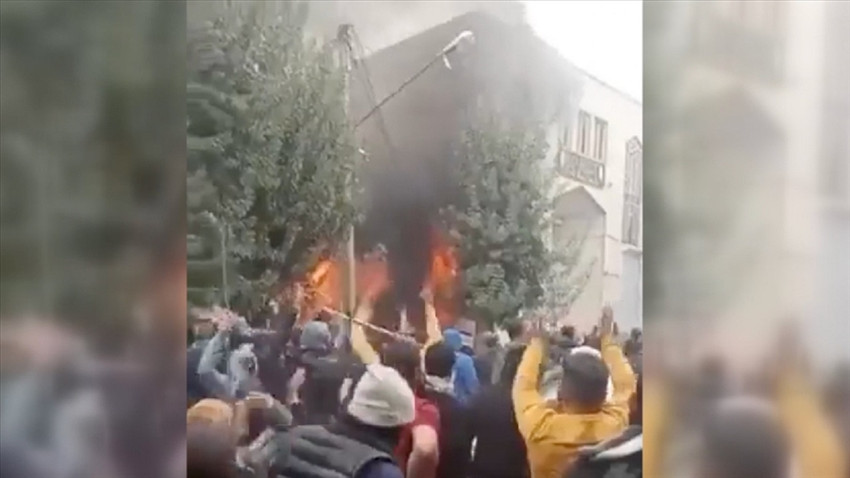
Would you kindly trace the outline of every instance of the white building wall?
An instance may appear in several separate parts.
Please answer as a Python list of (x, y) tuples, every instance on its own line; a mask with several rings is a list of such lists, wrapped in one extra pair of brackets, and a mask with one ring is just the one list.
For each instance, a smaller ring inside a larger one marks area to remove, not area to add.
[[(685, 103), (737, 88), (744, 88), (781, 132), (782, 142), (773, 150), (760, 152), (767, 160), (762, 175), (758, 189), (751, 197), (750, 209), (765, 214), (776, 212), (781, 221), (772, 225), (772, 229), (750, 237), (748, 241), (758, 241), (760, 249), (776, 251), (752, 265), (740, 298), (717, 321), (717, 333), (725, 337), (717, 343), (735, 344), (734, 337), (766, 336), (784, 318), (795, 317), (810, 325), (803, 328), (818, 357), (835, 356), (838, 350), (846, 351), (847, 329), (825, 317), (843, 314), (848, 309), (846, 259), (848, 226), (826, 223), (819, 183), (819, 157), (822, 145), (822, 119), (826, 29), (829, 2), (776, 2), (784, 12), (779, 41), (784, 45), (783, 78), (776, 84), (747, 78), (698, 60), (691, 62), (684, 71), (684, 87), (680, 93)], [(699, 22), (700, 8), (723, 8), (723, 4), (744, 4), (746, 0), (731, 2), (683, 2), (683, 14), (691, 16), (681, 24), (691, 26)], [(761, 356), (768, 344), (748, 341), (746, 357), (738, 357), (742, 364)], [(743, 203), (740, 214), (747, 214)]]
[[(607, 154), (605, 164), (605, 183), (603, 188), (596, 188), (568, 178), (560, 174), (556, 175), (555, 186), (556, 194), (578, 187), (584, 187), (605, 212), (603, 259), (601, 263), (602, 282), (589, 283), (584, 292), (587, 296), (579, 299), (583, 309), (594, 310), (594, 319), (602, 305), (609, 304), (617, 309), (620, 305), (624, 287), (631, 287), (642, 291), (641, 284), (623, 284), (623, 253), (628, 250), (641, 250), (622, 243), (622, 231), (626, 159), (626, 143), (636, 136), (642, 143), (642, 104), (636, 100), (587, 74), (583, 83), (578, 109), (608, 122)], [(549, 136), (553, 151), (552, 156), (557, 155), (558, 138), (563, 136), (564, 125), (552, 125)], [(572, 125), (569, 137), (570, 148), (575, 149), (577, 117), (567, 118), (566, 123)], [(584, 322), (584, 318), (570, 317), (571, 322)], [(633, 311), (630, 316), (642, 317), (641, 311)], [(591, 297), (593, 306), (587, 305)]]

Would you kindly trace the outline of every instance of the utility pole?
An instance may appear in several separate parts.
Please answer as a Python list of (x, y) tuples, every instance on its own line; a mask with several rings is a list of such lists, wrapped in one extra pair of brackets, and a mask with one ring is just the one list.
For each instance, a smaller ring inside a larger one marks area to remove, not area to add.
[[(337, 37), (339, 60), (343, 69), (344, 79), (344, 105), (346, 117), (350, 117), (350, 79), (353, 59), (352, 40), (353, 25), (349, 24), (339, 25)], [(347, 291), (342, 310), (353, 317), (357, 299), (356, 290), (355, 230), (354, 224), (352, 220), (349, 230), (346, 252), (347, 257), (346, 278), (345, 282)], [(354, 171), (352, 171), (349, 180), (348, 192), (350, 201), (354, 201)]]

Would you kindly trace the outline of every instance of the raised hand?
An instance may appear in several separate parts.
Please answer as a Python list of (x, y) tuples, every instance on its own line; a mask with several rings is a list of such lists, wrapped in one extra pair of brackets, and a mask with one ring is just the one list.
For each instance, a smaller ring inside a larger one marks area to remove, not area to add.
[(607, 306), (603, 307), (599, 323), (599, 332), (600, 336), (611, 336), (614, 332), (614, 323), (613, 310), (609, 305), (605, 305)]

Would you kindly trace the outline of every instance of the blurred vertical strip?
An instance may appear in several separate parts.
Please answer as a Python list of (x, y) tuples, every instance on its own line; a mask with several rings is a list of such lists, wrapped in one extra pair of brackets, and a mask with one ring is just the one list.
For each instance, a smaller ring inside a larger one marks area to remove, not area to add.
[(167, 463), (179, 453), (185, 430), (185, 283), (186, 161), (185, 82), (186, 4), (183, 0), (75, 1), (7, 0), (0, 2), (0, 314), (2, 369), (0, 455), (4, 478), (44, 476), (166, 476)]
[[(837, 259), (846, 255), (848, 186), (847, 57), (846, 2), (717, 1), (713, 2), (647, 2), (645, 20), (646, 130), (646, 322), (669, 319), (668, 326), (688, 329), (707, 349), (719, 345), (744, 356), (749, 364), (766, 349), (764, 341), (755, 340), (790, 315), (812, 325), (803, 331), (813, 340), (829, 340), (822, 352), (833, 354), (848, 341), (846, 322), (847, 295), (836, 292), (847, 284), (847, 264)], [(737, 341), (747, 335), (746, 353)]]
[(4, 319), (25, 314), (62, 318), (90, 332), (117, 333), (129, 325), (128, 315), (152, 265), (185, 219), (185, 103), (184, 99), (185, 3), (181, 1), (85, 2), (11, 0), (0, 4), (0, 74), (2, 202), (0, 209), (0, 312)]
[(819, 160), (819, 178), (822, 203), (821, 217), (823, 230), (821, 241), (818, 245), (817, 319), (813, 324), (815, 330), (811, 344), (821, 347), (827, 360), (842, 359), (850, 362), (850, 349), (847, 345), (848, 334), (834, 338), (835, 330), (850, 330), (850, 240), (850, 86), (850, 2), (827, 2), (825, 18), (825, 37), (823, 85)]
[[(758, 471), (773, 467), (784, 477), (788, 467), (775, 465), (780, 461), (795, 462), (799, 476), (843, 476), (839, 462), (846, 458), (847, 443), (837, 444), (833, 431), (850, 437), (847, 415), (847, 366), (850, 358), (850, 166), (850, 2), (718, 0), (714, 1), (644, 2), (645, 236), (646, 404), (644, 408), (645, 457), (658, 478), (705, 473), (699, 466), (717, 463), (710, 476), (777, 476)], [(756, 416), (748, 411), (723, 424), (716, 411), (735, 400), (754, 403), (782, 422), (782, 429), (760, 429), (744, 422)], [(784, 434), (792, 447), (770, 446), (759, 448)], [(726, 442), (705, 460), (706, 442)], [(822, 392), (830, 377), (836, 377), (829, 393)]]

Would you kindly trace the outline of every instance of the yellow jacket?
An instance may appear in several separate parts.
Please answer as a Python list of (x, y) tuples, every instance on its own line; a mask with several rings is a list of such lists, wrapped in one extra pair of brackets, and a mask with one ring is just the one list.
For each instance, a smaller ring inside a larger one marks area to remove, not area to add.
[(837, 430), (831, 424), (819, 401), (817, 392), (798, 370), (788, 369), (783, 375), (779, 387), (779, 394), (777, 398), (777, 405), (781, 419), (788, 433), (796, 460), (796, 467), (802, 477), (833, 478), (846, 478), (845, 458)]
[(543, 345), (540, 339), (534, 339), (525, 352), (518, 369), (512, 392), (515, 413), (519, 429), (526, 443), (532, 478), (560, 478), (580, 447), (596, 443), (615, 436), (627, 427), (629, 418), (629, 399), (635, 389), (636, 379), (619, 346), (606, 336), (602, 340), (602, 357), (610, 371), (613, 390), (611, 399), (607, 401), (600, 412), (591, 414), (578, 414), (553, 409), (543, 398), (538, 390), (538, 373), (543, 357)]

